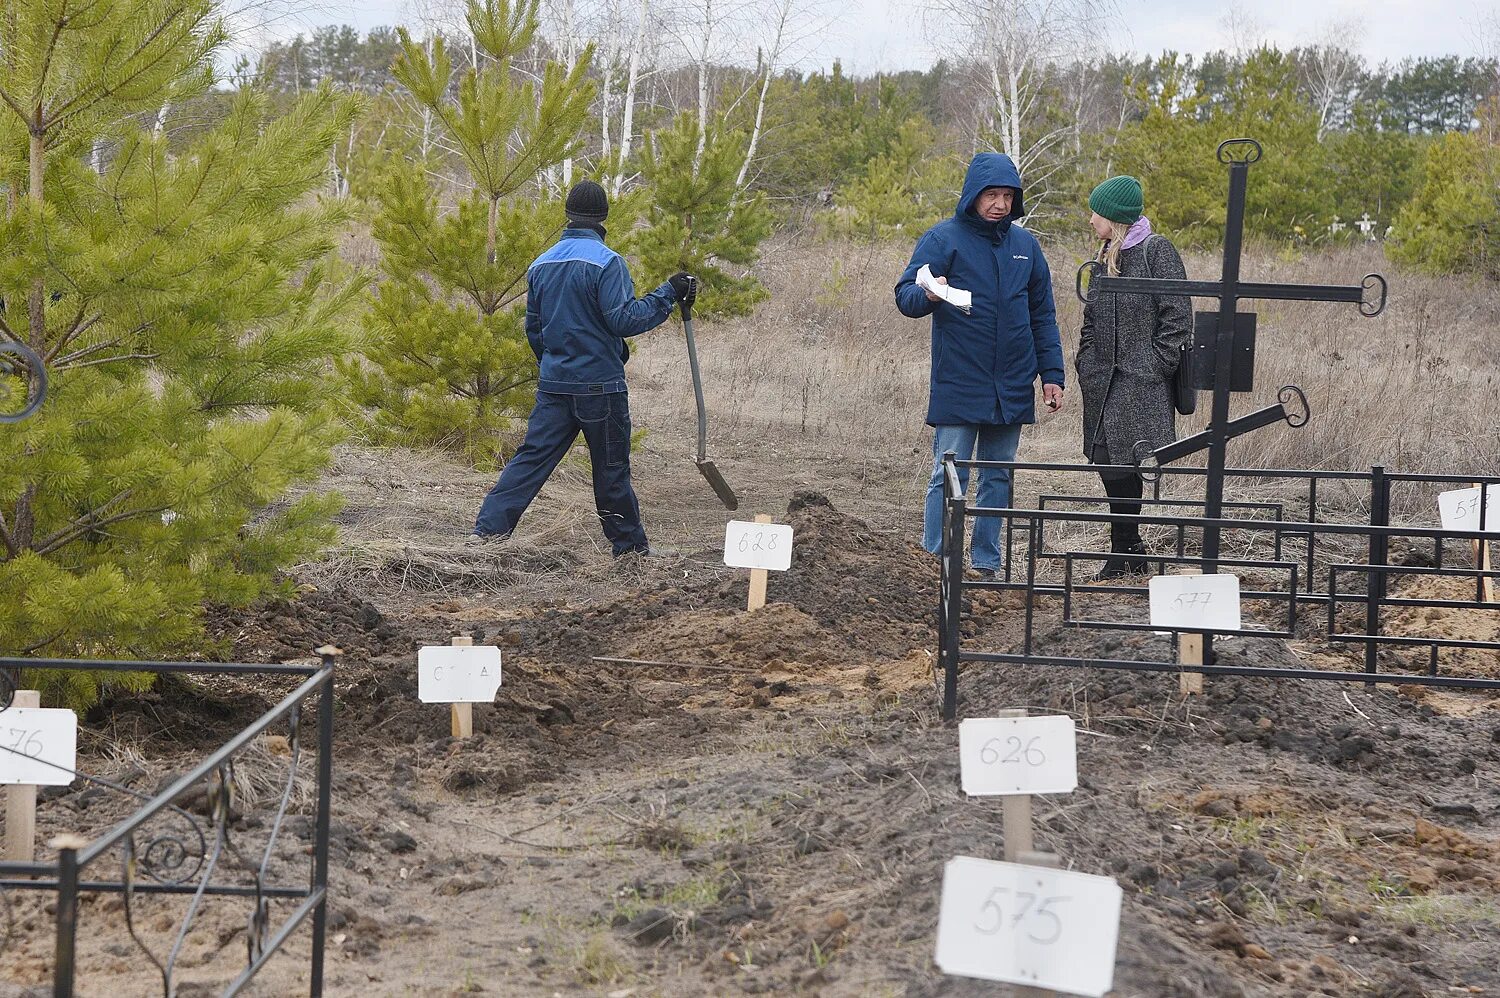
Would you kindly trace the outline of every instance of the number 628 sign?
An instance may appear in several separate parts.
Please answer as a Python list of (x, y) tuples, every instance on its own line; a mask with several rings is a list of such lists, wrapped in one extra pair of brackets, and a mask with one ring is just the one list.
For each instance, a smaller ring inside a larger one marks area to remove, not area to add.
[(793, 528), (788, 525), (732, 520), (727, 523), (724, 556), (724, 562), (728, 567), (785, 571), (790, 568), (793, 543)]

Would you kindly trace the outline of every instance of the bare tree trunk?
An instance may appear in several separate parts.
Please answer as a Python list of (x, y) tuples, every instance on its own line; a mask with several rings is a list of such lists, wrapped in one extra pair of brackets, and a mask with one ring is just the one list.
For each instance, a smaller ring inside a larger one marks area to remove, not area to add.
[(630, 154), (632, 144), (635, 102), (640, 73), (640, 65), (645, 42), (645, 33), (650, 11), (650, 0), (642, 0), (636, 34), (630, 56), (626, 88), (623, 102), (621, 132), (618, 157), (612, 185), (613, 194), (619, 195), (624, 179), (625, 162)]
[[(34, 213), (31, 224), (40, 225), (44, 204), (45, 134), (41, 127), (42, 111), (39, 107), (30, 133), (29, 154), (29, 183), (28, 196)], [(43, 272), (39, 269), (33, 279), (28, 300), (28, 345), (40, 356), (46, 357), (45, 328), (45, 292)], [(23, 551), (31, 548), (35, 531), (35, 502), (37, 491), (35, 482), (26, 484), (17, 500), (12, 540), (15, 546)]]
[(714, 22), (713, 17), (713, 0), (704, 0), (704, 10), (703, 33), (698, 63), (698, 136), (693, 165), (693, 174), (696, 178), (701, 165), (706, 145), (708, 121), (708, 103), (709, 99), (708, 68)]
[[(577, 58), (577, 38), (574, 0), (565, 0), (563, 8), (565, 40), (565, 51), (566, 71), (570, 76), (575, 67)], [(573, 171), (573, 157), (566, 157), (562, 163), (562, 181), (564, 188), (571, 188)]]

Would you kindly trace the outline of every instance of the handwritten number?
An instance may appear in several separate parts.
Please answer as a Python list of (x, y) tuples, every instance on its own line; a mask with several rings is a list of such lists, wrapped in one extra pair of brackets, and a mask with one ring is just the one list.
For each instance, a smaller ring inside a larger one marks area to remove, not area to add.
[(992, 925), (987, 928), (978, 922), (974, 922), (975, 929), (983, 934), (992, 935), (1000, 931), (1003, 925), (1003, 913), (998, 901), (999, 896), (1008, 892), (1007, 888), (997, 887), (992, 889), (981, 907), (981, 913), (988, 913), (992, 918)]
[(1058, 904), (1068, 901), (1069, 897), (1051, 897), (1043, 900), (1042, 904), (1037, 907), (1034, 921), (1045, 918), (1051, 922), (1052, 930), (1049, 936), (1043, 937), (1029, 931), (1027, 936), (1032, 942), (1042, 945), (1050, 945), (1057, 942), (1061, 935), (1063, 927), (1061, 920), (1057, 914), (1049, 909), (1051, 905)]
[(996, 746), (1002, 741), (998, 738), (989, 739), (980, 749), (980, 759), (985, 765), (1016, 763), (1022, 762), (1033, 767), (1043, 765), (1046, 761), (1045, 753), (1036, 745), (1041, 736), (1036, 736), (1026, 741), (1016, 736), (1009, 736), (1003, 740), (1010, 747), (1003, 757)]
[(41, 732), (37, 730), (10, 728), (8, 733), (13, 737), (9, 747), (14, 752), (33, 759), (40, 757), (44, 749), (43, 743), (40, 737)]
[[(1027, 938), (1037, 945), (1052, 945), (1060, 939), (1063, 929), (1061, 918), (1051, 907), (1069, 901), (1070, 897), (1042, 897), (1034, 892), (1017, 892), (1018, 906), (1010, 918), (1010, 928), (1017, 929), (1024, 921)], [(1004, 887), (991, 888), (980, 908), (980, 918), (973, 923), (975, 930), (986, 935), (995, 935), (1004, 927), (1005, 916), (1000, 897), (1010, 891)]]

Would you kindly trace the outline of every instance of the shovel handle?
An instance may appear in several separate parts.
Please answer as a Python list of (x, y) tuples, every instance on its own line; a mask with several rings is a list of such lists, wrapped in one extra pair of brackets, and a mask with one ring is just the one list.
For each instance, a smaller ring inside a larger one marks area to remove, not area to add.
[(697, 409), (697, 461), (700, 465), (706, 461), (706, 409), (690, 311), (690, 305), (683, 303), (684, 330)]

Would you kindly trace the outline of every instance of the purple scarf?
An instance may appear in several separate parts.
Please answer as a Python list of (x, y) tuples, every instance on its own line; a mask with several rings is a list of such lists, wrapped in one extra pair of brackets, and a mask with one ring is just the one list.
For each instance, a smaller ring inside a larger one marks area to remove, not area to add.
[(1127, 250), (1144, 242), (1152, 233), (1152, 228), (1149, 219), (1144, 215), (1131, 225), (1123, 239), (1121, 246), (1121, 250)]

